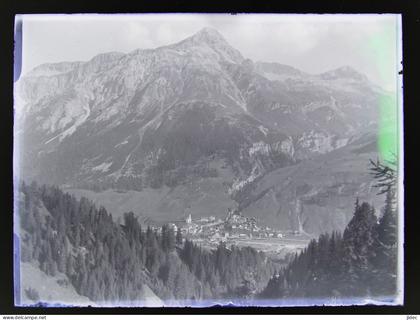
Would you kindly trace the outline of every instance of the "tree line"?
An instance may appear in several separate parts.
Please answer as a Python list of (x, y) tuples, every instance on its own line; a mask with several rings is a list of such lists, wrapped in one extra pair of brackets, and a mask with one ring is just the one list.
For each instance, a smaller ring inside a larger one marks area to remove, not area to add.
[(77, 199), (54, 186), (21, 183), (19, 213), (21, 232), (21, 261), (37, 264), (42, 271), (51, 276), (55, 276), (59, 272), (65, 274), (78, 293), (98, 303), (120, 303), (129, 304), (144, 299), (143, 286), (147, 284), (158, 297), (167, 302), (211, 299), (232, 296), (242, 292), (249, 293), (265, 285), (274, 271), (274, 267), (263, 254), (251, 248), (227, 247), (220, 243), (216, 250), (206, 250), (184, 238), (180, 231), (176, 232), (166, 224), (159, 229), (141, 226), (133, 212), (125, 213), (121, 224), (114, 221), (112, 215), (103, 207), (98, 208), (89, 200), (85, 198)]
[(278, 271), (270, 280), (266, 288), (260, 293), (260, 297), (266, 299), (273, 299), (293, 297), (302, 297), (337, 298), (394, 296), (397, 290), (398, 240), (398, 221), (396, 203), (396, 171), (389, 166), (376, 162), (371, 162), (371, 171), (378, 183), (376, 185), (379, 189), (379, 194), (386, 193), (386, 198), (382, 213), (378, 219), (373, 205), (363, 202), (361, 205), (357, 199), (355, 206), (353, 216), (343, 233), (337, 232), (322, 235), (316, 240), (312, 240), (307, 247), (300, 254), (296, 254), (290, 264)]
[(380, 192), (386, 194), (385, 204), (378, 218), (373, 206), (365, 202), (356, 201), (352, 218), (343, 233), (337, 231), (312, 240), (302, 252), (296, 253), (289, 264), (278, 270), (275, 264), (261, 252), (249, 247), (227, 246), (222, 242), (213, 250), (205, 249), (183, 237), (182, 233), (164, 224), (160, 229), (142, 226), (133, 212), (124, 213), (123, 223), (117, 223), (104, 207), (98, 208), (87, 198), (77, 199), (54, 186), (20, 183), (19, 209), (21, 248), (21, 261), (35, 264), (48, 275), (54, 276), (59, 272), (65, 274), (77, 292), (97, 303), (130, 304), (136, 305), (144, 299), (144, 288), (146, 284), (160, 298), (169, 304), (174, 300), (178, 303), (221, 298), (238, 299), (280, 299), (294, 297), (316, 297), (325, 298), (391, 296), (395, 294), (397, 283), (397, 249), (398, 227), (396, 201), (396, 171), (378, 162), (372, 162), (370, 166)]

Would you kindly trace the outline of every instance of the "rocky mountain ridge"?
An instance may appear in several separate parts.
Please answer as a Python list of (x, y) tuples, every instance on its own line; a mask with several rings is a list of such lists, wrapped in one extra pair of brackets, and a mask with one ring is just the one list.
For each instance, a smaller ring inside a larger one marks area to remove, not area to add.
[[(367, 78), (348, 66), (318, 75), (309, 75), (291, 67), (273, 63), (254, 62), (245, 58), (215, 30), (206, 28), (179, 43), (154, 49), (136, 50), (127, 54), (114, 52), (99, 55), (86, 62), (77, 62), (40, 65), (21, 79), (16, 87), (16, 146), (20, 154), (16, 164), (22, 177), (43, 182), (81, 188), (161, 191), (167, 188), (178, 197), (166, 196), (181, 210), (190, 200), (179, 191), (187, 188), (197, 195), (197, 211), (209, 198), (231, 205), (232, 200), (244, 208), (249, 188), (258, 188), (258, 184), (274, 171), (307, 161), (317, 161), (318, 157), (344, 147), (364, 134), (376, 132), (377, 102), (380, 94)], [(214, 194), (214, 188), (223, 190), (224, 200)], [(364, 176), (360, 167), (357, 176)], [(152, 217), (160, 212), (148, 212)], [(371, 134), (373, 144), (376, 138)]]

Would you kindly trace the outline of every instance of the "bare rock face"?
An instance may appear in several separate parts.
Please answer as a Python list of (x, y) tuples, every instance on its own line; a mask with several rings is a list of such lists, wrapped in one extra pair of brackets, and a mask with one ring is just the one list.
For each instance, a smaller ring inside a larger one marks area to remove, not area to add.
[[(349, 214), (344, 207), (355, 198), (354, 190), (369, 182), (365, 175), (368, 157), (375, 157), (375, 147), (363, 156), (345, 151), (347, 161), (354, 163), (350, 178), (335, 174), (318, 177), (319, 171), (328, 174), (344, 164), (341, 160), (333, 161), (335, 152), (346, 148), (362, 136), (376, 130), (377, 106), (380, 93), (365, 77), (348, 66), (319, 75), (310, 75), (291, 67), (275, 63), (254, 62), (245, 58), (215, 30), (206, 28), (179, 43), (151, 50), (136, 50), (127, 54), (116, 52), (101, 54), (86, 62), (66, 62), (39, 66), (20, 79), (15, 89), (16, 99), (16, 167), (22, 177), (75, 188), (137, 190), (160, 191), (164, 188), (181, 189), (187, 186), (218, 185), (223, 192), (223, 202), (233, 201), (248, 214), (259, 216), (268, 223), (274, 222), (288, 229), (300, 229), (312, 233), (344, 226)], [(177, 200), (180, 213), (187, 200), (187, 195), (181, 196), (185, 201)], [(197, 215), (208, 213), (209, 209), (197, 207)], [(209, 191), (200, 190), (198, 198), (209, 196)], [(375, 143), (375, 136), (370, 134), (369, 143)], [(226, 212), (213, 212), (221, 217)], [(272, 180), (271, 187), (263, 187)], [(340, 202), (344, 196), (349, 201)]]
[(242, 197), (248, 198), (241, 210), (247, 215), (257, 214), (270, 224), (286, 231), (299, 231), (313, 235), (331, 231), (344, 229), (351, 215), (356, 199), (374, 204), (376, 208), (380, 208), (383, 203), (383, 196), (379, 196), (367, 168), (369, 160), (377, 157), (375, 136), (370, 133), (349, 143), (346, 146), (316, 157), (302, 161), (295, 165), (277, 169), (264, 176), (261, 180)]

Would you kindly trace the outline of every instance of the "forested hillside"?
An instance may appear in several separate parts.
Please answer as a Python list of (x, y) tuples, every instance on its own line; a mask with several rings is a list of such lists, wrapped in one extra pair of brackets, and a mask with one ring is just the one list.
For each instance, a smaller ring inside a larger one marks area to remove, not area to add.
[(388, 187), (385, 205), (379, 219), (375, 214), (375, 209), (366, 202), (360, 204), (357, 200), (354, 211), (354, 216), (347, 226), (343, 234), (337, 232), (321, 235), (318, 240), (312, 240), (306, 249), (301, 254), (296, 254), (292, 262), (272, 277), (267, 286), (260, 295), (263, 299), (294, 298), (300, 298), (311, 297), (328, 299), (355, 298), (395, 297), (397, 288), (397, 243), (398, 239), (397, 216), (395, 206), (394, 190)]
[[(398, 227), (395, 171), (379, 163), (372, 163), (372, 168), (379, 192), (386, 194), (384, 206), (378, 214), (370, 203), (356, 201), (353, 216), (343, 233), (322, 234), (318, 239), (313, 241), (286, 266), (277, 266), (261, 252), (249, 247), (240, 248), (220, 243), (215, 250), (205, 250), (165, 224), (160, 228), (142, 227), (134, 213), (126, 213), (122, 222), (116, 222), (104, 208), (97, 209), (93, 203), (84, 197), (79, 200), (55, 187), (21, 183), (18, 208), (20, 223), (21, 261), (38, 268), (47, 275), (53, 277), (58, 273), (67, 277), (78, 294), (102, 305), (144, 305), (150, 295), (157, 297), (166, 305), (199, 305), (204, 302), (231, 301), (258, 304), (258, 299), (270, 300), (304, 298), (320, 298), (324, 301), (345, 298), (377, 298), (394, 299), (397, 293)], [(30, 288), (31, 301), (38, 302), (36, 288)]]
[(48, 275), (53, 276), (58, 272), (65, 274), (78, 293), (99, 304), (140, 305), (147, 299), (146, 293), (149, 287), (166, 305), (192, 303), (199, 300), (208, 300), (232, 297), (249, 297), (264, 287), (275, 270), (274, 266), (263, 254), (251, 248), (226, 247), (221, 243), (217, 250), (207, 251), (187, 240), (165, 225), (160, 230), (142, 227), (133, 212), (125, 213), (123, 223), (117, 223), (104, 208), (97, 208), (86, 197), (78, 200), (55, 187), (21, 183), (20, 187), (19, 202), (20, 233), (21, 239), (21, 262), (29, 262), (39, 268)]

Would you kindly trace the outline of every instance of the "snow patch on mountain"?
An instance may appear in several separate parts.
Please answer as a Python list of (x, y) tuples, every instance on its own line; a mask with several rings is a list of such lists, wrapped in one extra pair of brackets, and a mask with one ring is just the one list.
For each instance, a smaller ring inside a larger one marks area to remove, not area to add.
[(125, 140), (115, 145), (114, 148), (116, 148), (120, 146), (124, 145), (128, 143), (128, 140)]
[(105, 172), (109, 171), (109, 169), (113, 163), (114, 162), (105, 162), (92, 168), (93, 171), (98, 171)]
[(326, 153), (333, 150), (332, 140), (332, 136), (320, 132), (316, 132), (312, 130), (312, 131), (305, 133), (299, 138), (298, 143), (301, 148), (308, 150), (312, 152), (321, 153)]
[(269, 153), (270, 149), (270, 145), (267, 144), (262, 141), (258, 141), (260, 142), (253, 143), (248, 152), (250, 157), (254, 156), (256, 154), (263, 154), (267, 155)]
[(254, 166), (252, 171), (250, 175), (245, 179), (242, 180), (240, 179), (235, 180), (230, 188), (229, 187), (228, 194), (231, 195), (231, 196), (239, 192), (246, 186), (250, 184), (262, 175), (259, 172), (258, 166)]
[(294, 145), (292, 140), (291, 137), (288, 137), (288, 138), (276, 144), (277, 150), (278, 150), (293, 157), (295, 152)]
[(78, 127), (86, 121), (90, 114), (90, 109), (88, 105), (80, 103), (80, 101), (73, 101), (68, 102), (63, 109), (59, 109), (49, 118), (44, 122), (43, 127), (44, 130), (48, 130), (50, 132), (54, 132), (64, 128), (72, 122), (71, 126), (62, 131), (57, 135), (49, 139), (44, 143), (47, 144), (54, 140), (58, 138), (60, 142), (66, 137), (71, 135), (75, 132)]
[(267, 135), (267, 134), (269, 131), (267, 128), (262, 125), (259, 125), (258, 128), (266, 137)]

